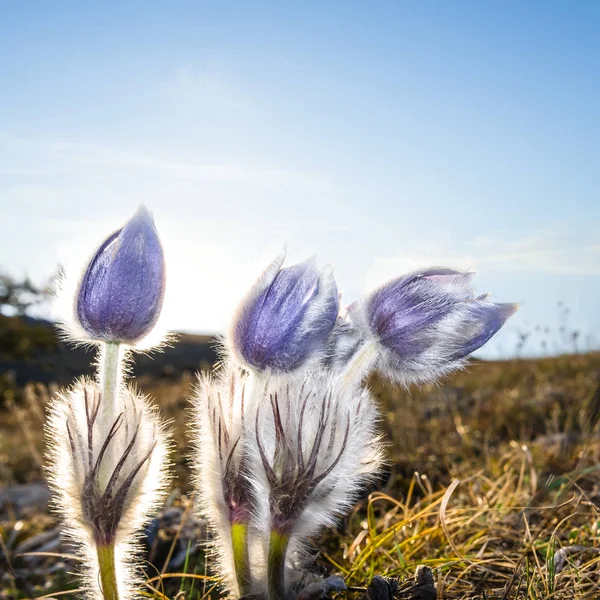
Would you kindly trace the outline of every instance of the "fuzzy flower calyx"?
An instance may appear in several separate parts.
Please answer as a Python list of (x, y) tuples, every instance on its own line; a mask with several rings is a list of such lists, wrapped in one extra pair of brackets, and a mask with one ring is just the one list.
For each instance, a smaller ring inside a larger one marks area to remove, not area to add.
[(255, 491), (254, 528), (267, 550), (267, 575), (268, 597), (276, 599), (303, 597), (322, 597), (330, 587), (306, 588), (306, 582), (297, 576), (303, 572), (294, 563), (296, 558), (303, 556), (307, 539), (325, 526), (329, 526), (350, 509), (363, 485), (375, 476), (380, 465), (381, 453), (379, 438), (375, 430), (377, 411), (368, 391), (357, 386), (344, 384), (339, 378), (326, 371), (313, 371), (294, 378), (275, 376), (266, 381), (256, 408), (252, 432), (248, 434), (249, 460), (248, 478)]
[(379, 369), (393, 378), (407, 384), (432, 380), (463, 365), (466, 357), (486, 343), (518, 308), (515, 304), (500, 304), (492, 302), (485, 296), (476, 296), (471, 285), (472, 273), (463, 273), (444, 268), (430, 268), (398, 278), (382, 286), (351, 311), (351, 318), (361, 330), (366, 340), (375, 340), (379, 350)]
[(348, 386), (324, 372), (315, 372), (292, 384), (274, 377), (265, 387), (255, 414), (252, 435), (248, 438), (251, 447), (253, 482), (256, 498), (264, 499), (265, 505), (257, 508), (257, 515), (263, 510), (273, 529), (283, 535), (305, 537), (315, 534), (321, 527), (331, 525), (351, 507), (362, 484), (377, 472), (381, 461), (381, 448), (376, 429), (378, 414), (369, 391), (355, 386)]
[(247, 477), (248, 459), (246, 443), (244, 437), (248, 418), (252, 414), (251, 391), (248, 374), (241, 374), (238, 369), (229, 369), (216, 378), (205, 376), (200, 379), (195, 398), (196, 461), (195, 466), (195, 477), (201, 508), (213, 531), (219, 571), (225, 576), (229, 590), (237, 597), (250, 590), (252, 583), (247, 536), (253, 510), (253, 491)]
[(98, 557), (105, 548), (114, 551), (121, 577), (118, 584), (120, 596), (127, 597), (131, 591), (134, 578), (130, 569), (131, 559), (135, 554), (135, 536), (162, 499), (169, 482), (165, 469), (168, 444), (161, 424), (156, 413), (143, 397), (126, 388), (120, 391), (119, 405), (121, 409), (118, 414), (105, 408), (99, 386), (95, 382), (83, 381), (53, 401), (47, 426), (47, 437), (49, 445), (49, 479), (56, 496), (55, 504), (65, 519), (66, 532), (80, 548), (88, 566), (86, 577), (92, 597), (98, 586)]
[(75, 300), (75, 314), (77, 321), (88, 337), (94, 340), (132, 344), (145, 337), (155, 325), (162, 307), (165, 287), (165, 264), (163, 250), (151, 214), (142, 205), (133, 217), (119, 230), (107, 238), (98, 248), (86, 268), (80, 281)]
[(335, 324), (339, 308), (337, 288), (331, 271), (327, 266), (319, 272), (313, 260), (282, 268), (284, 256), (280, 255), (267, 269), (255, 284), (240, 306), (233, 322), (229, 337), (232, 352), (242, 363), (254, 369), (287, 372), (297, 369), (322, 350), (323, 344)]

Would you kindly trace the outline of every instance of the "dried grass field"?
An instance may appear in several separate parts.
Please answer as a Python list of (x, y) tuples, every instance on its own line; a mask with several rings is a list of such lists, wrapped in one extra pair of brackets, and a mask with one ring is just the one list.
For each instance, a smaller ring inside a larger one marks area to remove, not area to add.
[[(349, 589), (339, 598), (392, 597), (390, 590), (366, 590), (375, 574), (398, 578), (397, 598), (437, 599), (549, 599), (600, 598), (600, 441), (597, 424), (600, 414), (600, 353), (590, 353), (535, 360), (476, 363), (439, 385), (406, 391), (373, 378), (370, 383), (384, 415), (381, 425), (387, 444), (387, 467), (378, 484), (366, 491), (347, 520), (314, 541), (315, 570), (344, 576)], [(0, 421), (0, 598), (77, 597), (77, 579), (72, 573), (75, 558), (60, 538), (60, 526), (49, 509), (43, 469), (45, 404), (55, 387), (32, 384), (5, 392)], [(155, 397), (163, 414), (172, 420), (177, 444), (175, 486), (166, 506), (143, 535), (147, 556), (143, 596), (154, 598), (219, 598), (219, 581), (213, 578), (204, 546), (208, 536), (201, 519), (195, 516), (188, 478), (188, 395), (195, 378), (188, 374), (160, 379), (145, 375), (137, 380), (140, 387)], [(415, 580), (415, 571), (423, 566), (431, 568), (432, 581)]]

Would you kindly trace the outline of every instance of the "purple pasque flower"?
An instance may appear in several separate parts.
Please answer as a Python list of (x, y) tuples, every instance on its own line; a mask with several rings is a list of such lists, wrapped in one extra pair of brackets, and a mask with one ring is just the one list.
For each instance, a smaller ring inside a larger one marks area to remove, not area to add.
[(366, 337), (375, 338), (380, 351), (379, 368), (393, 378), (407, 384), (432, 380), (463, 365), (467, 356), (486, 343), (518, 308), (516, 304), (500, 304), (489, 301), (486, 296), (476, 296), (471, 285), (472, 273), (463, 273), (445, 268), (432, 268), (412, 273), (389, 282), (375, 291), (352, 313), (352, 317), (362, 329)]
[(339, 305), (337, 288), (330, 268), (326, 267), (319, 271), (313, 259), (288, 267), (282, 268), (284, 257), (283, 253), (267, 269), (255, 284), (240, 306), (234, 319), (229, 336), (229, 343), (234, 354), (245, 364), (255, 369), (287, 372), (297, 369), (323, 350), (324, 344), (336, 321)]
[(100, 246), (89, 263), (80, 282), (75, 303), (75, 314), (82, 328), (91, 339), (103, 341), (134, 343), (147, 335), (154, 326), (162, 308), (165, 286), (165, 264), (163, 250), (151, 215), (144, 206), (140, 206), (134, 216), (119, 230), (107, 238)]

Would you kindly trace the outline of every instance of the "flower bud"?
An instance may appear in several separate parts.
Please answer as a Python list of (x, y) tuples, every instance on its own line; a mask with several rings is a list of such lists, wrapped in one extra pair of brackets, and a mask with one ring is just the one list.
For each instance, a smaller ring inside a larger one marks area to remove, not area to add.
[(165, 287), (165, 265), (163, 251), (152, 217), (145, 207), (141, 206), (136, 213), (124, 227), (107, 238), (96, 251), (81, 279), (75, 301), (75, 317), (89, 338), (101, 341), (133, 344), (146, 336), (155, 325), (162, 307)]
[(303, 366), (310, 358), (324, 351), (324, 344), (336, 321), (339, 305), (336, 285), (329, 267), (318, 271), (313, 259), (282, 269), (283, 255), (275, 260), (256, 283), (238, 309), (229, 337), (232, 352), (243, 363), (255, 369), (288, 372)]
[(485, 295), (476, 297), (470, 283), (473, 273), (463, 273), (443, 268), (433, 268), (413, 273), (391, 281), (372, 293), (368, 299), (352, 311), (351, 317), (363, 331), (364, 338), (376, 340), (379, 350), (379, 368), (391, 377), (406, 384), (429, 381), (461, 366), (467, 356), (486, 343), (518, 308), (517, 304), (499, 304), (489, 301)]

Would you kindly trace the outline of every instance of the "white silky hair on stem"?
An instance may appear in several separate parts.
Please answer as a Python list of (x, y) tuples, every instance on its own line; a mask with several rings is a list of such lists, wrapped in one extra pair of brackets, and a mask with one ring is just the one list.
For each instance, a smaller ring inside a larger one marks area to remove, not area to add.
[(53, 504), (64, 520), (66, 534), (77, 546), (86, 567), (83, 574), (89, 598), (101, 598), (97, 549), (114, 545), (118, 590), (121, 600), (134, 597), (138, 580), (134, 562), (138, 554), (138, 541), (141, 530), (163, 499), (170, 483), (167, 458), (170, 443), (156, 408), (150, 405), (147, 399), (129, 388), (119, 389), (116, 413), (103, 410), (101, 390), (96, 382), (82, 379), (70, 389), (60, 394), (52, 400), (46, 425), (48, 456), (47, 476), (54, 495)]
[[(194, 444), (193, 455), (193, 482), (198, 495), (200, 513), (208, 520), (214, 536), (214, 543), (210, 546), (216, 570), (223, 578), (232, 597), (239, 597), (243, 592), (242, 587), (251, 588), (257, 567), (256, 548), (251, 549), (252, 541), (248, 536), (248, 527), (252, 519), (253, 506), (248, 478), (246, 438), (247, 425), (251, 423), (255, 409), (254, 404), (256, 377), (230, 364), (219, 376), (201, 375), (193, 397), (193, 416), (192, 423)], [(252, 573), (250, 573), (249, 555), (254, 557)]]
[(317, 372), (294, 377), (271, 377), (263, 388), (261, 400), (257, 407), (253, 428), (248, 435), (250, 455), (249, 476), (255, 496), (254, 530), (265, 541), (273, 531), (289, 540), (287, 558), (296, 553), (302, 554), (308, 538), (316, 534), (321, 528), (335, 524), (339, 518), (349, 511), (364, 485), (376, 476), (382, 461), (382, 447), (376, 428), (378, 412), (368, 390), (347, 383), (327, 372)]

